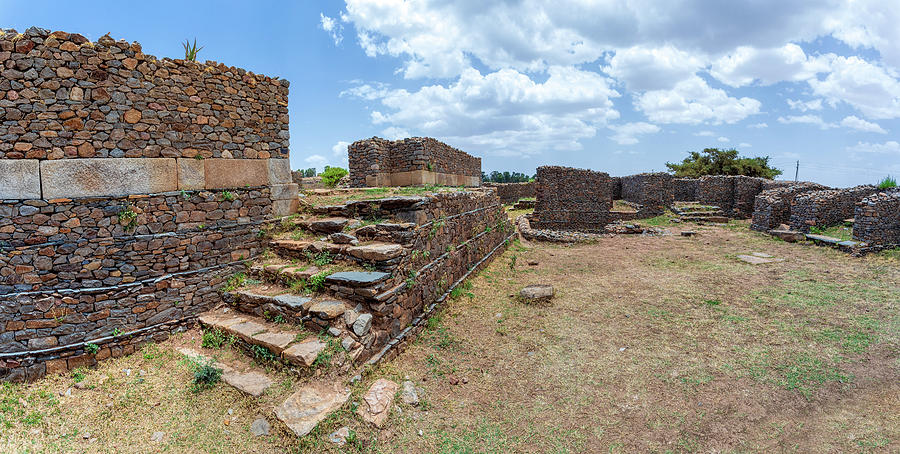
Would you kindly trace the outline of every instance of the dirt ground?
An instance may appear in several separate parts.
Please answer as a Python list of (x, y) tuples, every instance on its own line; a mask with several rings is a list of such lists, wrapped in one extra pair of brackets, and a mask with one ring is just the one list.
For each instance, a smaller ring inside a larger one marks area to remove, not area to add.
[[(0, 452), (408, 452), (419, 453), (548, 452), (900, 452), (900, 253), (889, 252), (856, 258), (828, 248), (786, 243), (749, 230), (745, 221), (722, 227), (667, 226), (673, 236), (619, 236), (577, 246), (517, 243), (459, 291), (414, 345), (355, 384), (350, 402), (302, 441), (288, 435), (271, 416), (271, 410), (299, 380), (272, 370), (281, 383), (260, 399), (245, 398), (223, 383), (196, 394), (187, 388), (192, 372), (173, 348), (199, 344), (197, 331), (183, 334), (131, 356), (103, 362), (98, 369), (77, 372), (94, 388), (65, 393), (79, 377), (57, 376), (30, 385), (3, 385), (0, 400)], [(418, 407), (397, 402), (385, 430), (366, 427), (352, 412), (366, 386), (379, 377), (411, 380), (423, 390)], [(551, 283), (558, 292), (550, 304), (538, 306), (521, 303), (513, 296), (526, 284)], [(328, 433), (346, 424), (356, 435), (352, 443), (340, 449), (328, 441)], [(251, 421), (266, 415), (274, 427), (271, 435), (255, 439), (247, 432)], [(740, 262), (737, 254), (766, 253), (784, 261), (757, 265)], [(690, 227), (700, 234), (683, 238), (677, 232)], [(150, 441), (155, 431), (166, 432), (162, 442)]]

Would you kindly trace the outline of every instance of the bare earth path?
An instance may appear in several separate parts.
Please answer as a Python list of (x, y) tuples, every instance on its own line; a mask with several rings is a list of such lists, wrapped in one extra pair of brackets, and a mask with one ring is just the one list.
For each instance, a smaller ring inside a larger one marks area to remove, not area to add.
[[(287, 374), (276, 375), (279, 385), (259, 399), (246, 398), (224, 384), (196, 395), (186, 390), (191, 374), (174, 348), (197, 344), (198, 332), (181, 335), (129, 357), (104, 361), (98, 369), (83, 372), (93, 389), (57, 396), (73, 384), (73, 377), (51, 377), (31, 385), (5, 385), (0, 400), (0, 452), (444, 452), (899, 452), (900, 442), (900, 256), (895, 252), (856, 258), (825, 248), (782, 242), (748, 230), (745, 222), (722, 227), (700, 227), (697, 238), (674, 235), (658, 237), (620, 236), (588, 245), (516, 244), (470, 282), (429, 325), (429, 329), (398, 358), (373, 370), (354, 386), (349, 404), (300, 442), (275, 423), (270, 410), (297, 382)], [(353, 406), (370, 383), (383, 376), (401, 382), (407, 377), (423, 391), (418, 407), (397, 402), (384, 431), (367, 427), (353, 414)], [(550, 282), (559, 292), (549, 306), (528, 306), (511, 297), (524, 285)], [(328, 441), (328, 434), (345, 425), (355, 432), (356, 440), (340, 449)], [(255, 438), (248, 433), (251, 420), (267, 415), (273, 426), (271, 435)], [(737, 254), (766, 253), (785, 261), (758, 265), (740, 262)], [(165, 431), (163, 441), (150, 441), (154, 431)]]

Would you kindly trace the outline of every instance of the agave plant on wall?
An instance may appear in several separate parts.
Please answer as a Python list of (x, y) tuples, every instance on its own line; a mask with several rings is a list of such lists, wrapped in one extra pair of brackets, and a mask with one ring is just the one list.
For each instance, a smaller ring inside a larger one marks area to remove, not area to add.
[(197, 43), (196, 37), (192, 45), (187, 39), (183, 45), (185, 52), (185, 60), (196, 61), (197, 55), (203, 48), (202, 46), (198, 48)]

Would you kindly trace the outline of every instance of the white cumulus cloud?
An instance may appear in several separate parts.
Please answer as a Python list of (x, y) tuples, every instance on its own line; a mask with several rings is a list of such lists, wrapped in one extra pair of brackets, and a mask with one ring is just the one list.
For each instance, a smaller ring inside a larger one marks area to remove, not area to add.
[(854, 116), (848, 116), (843, 119), (840, 124), (844, 127), (860, 131), (877, 133), (882, 134), (888, 133), (879, 124), (867, 121)]
[(638, 136), (642, 134), (651, 134), (659, 132), (660, 128), (658, 126), (644, 122), (636, 122), (610, 126), (608, 127), (616, 133), (608, 138), (622, 145), (630, 145), (638, 143)]

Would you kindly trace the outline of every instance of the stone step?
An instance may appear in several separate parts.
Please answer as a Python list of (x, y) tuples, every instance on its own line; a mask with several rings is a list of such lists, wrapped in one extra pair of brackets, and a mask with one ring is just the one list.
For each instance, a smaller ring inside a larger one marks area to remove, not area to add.
[(730, 220), (730, 218), (723, 216), (682, 216), (681, 219), (687, 222), (698, 222), (721, 223), (728, 223)]
[(383, 242), (373, 242), (362, 244), (338, 244), (322, 241), (311, 241), (284, 239), (270, 241), (270, 248), (275, 254), (284, 259), (300, 259), (306, 261), (326, 253), (331, 256), (333, 260), (351, 262), (366, 266), (372, 266), (380, 270), (393, 270), (400, 262), (402, 258), (407, 252), (407, 248), (399, 244)]
[(190, 359), (199, 363), (211, 365), (222, 370), (222, 380), (233, 387), (251, 396), (259, 397), (275, 382), (264, 373), (254, 370), (240, 370), (225, 364), (217, 362), (210, 357), (203, 354), (196, 350), (188, 348), (179, 348), (178, 351)]
[(339, 408), (349, 399), (350, 392), (338, 383), (310, 383), (299, 388), (280, 405), (274, 409), (276, 417), (299, 437), (306, 436), (322, 421)]
[(209, 329), (215, 329), (227, 335), (233, 335), (250, 345), (263, 347), (276, 357), (289, 364), (306, 368), (312, 367), (318, 354), (328, 346), (315, 336), (303, 331), (269, 322), (261, 318), (219, 309), (204, 313), (199, 316), (199, 321), (201, 325)]
[(275, 262), (276, 263), (253, 264), (250, 269), (251, 275), (262, 281), (287, 286), (291, 286), (294, 282), (306, 280), (322, 271), (314, 265), (304, 264), (299, 265), (285, 262)]

